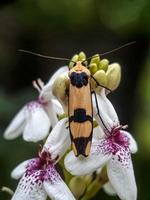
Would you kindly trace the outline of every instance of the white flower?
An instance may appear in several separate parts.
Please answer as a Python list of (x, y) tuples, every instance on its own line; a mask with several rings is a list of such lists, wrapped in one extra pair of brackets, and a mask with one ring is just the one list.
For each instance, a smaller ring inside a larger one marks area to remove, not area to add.
[(27, 103), (19, 112), (14, 118), (7, 128), (3, 136), (7, 139), (14, 139), (23, 133), (23, 136), (24, 140), (29, 141), (36, 142), (43, 139), (47, 136), (49, 132), (50, 126), (54, 127), (57, 122), (58, 122), (57, 115), (63, 113), (63, 109), (60, 103), (56, 100), (52, 94), (52, 91), (51, 91), (53, 83), (56, 77), (62, 73), (66, 72), (68, 70), (67, 67), (62, 67), (51, 77), (49, 81), (46, 85), (39, 79), (37, 81), (33, 81), (33, 85), (39, 92), (39, 96), (38, 100)]
[(106, 165), (107, 167), (107, 172), (109, 180), (115, 191), (119, 197), (123, 200), (137, 200), (137, 191), (134, 173), (132, 163), (131, 157), (131, 153), (135, 153), (137, 150), (137, 146), (135, 141), (131, 135), (126, 131), (122, 130), (124, 127), (120, 125), (117, 115), (112, 105), (105, 95), (105, 90), (102, 90), (101, 94), (98, 97), (99, 116), (95, 116), (99, 124), (103, 126), (103, 130), (100, 130), (105, 133), (105, 137), (100, 139), (96, 138), (93, 139), (92, 144), (90, 156), (86, 158), (83, 157), (77, 158), (74, 155), (72, 151), (66, 156), (65, 161), (65, 167), (71, 174), (76, 175), (82, 175), (89, 174)]
[[(46, 200), (47, 195), (53, 200), (75, 200), (75, 199), (71, 192), (65, 183), (60, 176), (55, 167), (56, 164), (65, 151), (70, 145), (70, 139), (68, 136), (69, 133), (65, 126), (67, 119), (62, 119), (64, 120), (59, 121), (52, 131), (47, 140), (44, 146), (42, 151), (40, 152), (38, 157), (23, 162), (12, 171), (11, 176), (16, 179), (21, 178), (17, 188), (11, 200)], [(63, 130), (63, 136), (61, 133)], [(65, 148), (64, 145), (64, 140), (65, 142)]]

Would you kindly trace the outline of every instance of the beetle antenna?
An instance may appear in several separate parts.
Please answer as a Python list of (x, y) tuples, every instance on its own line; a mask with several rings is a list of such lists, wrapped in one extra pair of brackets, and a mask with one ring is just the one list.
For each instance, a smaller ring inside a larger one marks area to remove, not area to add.
[(117, 51), (123, 48), (131, 45), (136, 43), (136, 41), (132, 41), (134, 42), (130, 42), (123, 45), (114, 49), (100, 54), (93, 56), (90, 57), (85, 60), (88, 60), (92, 58), (96, 58), (94, 57), (106, 55)]
[(40, 57), (49, 59), (58, 60), (70, 61), (70, 59), (69, 58), (65, 58), (50, 56), (44, 55), (37, 53), (25, 50), (21, 49), (18, 49), (19, 52), (27, 53), (30, 54)]

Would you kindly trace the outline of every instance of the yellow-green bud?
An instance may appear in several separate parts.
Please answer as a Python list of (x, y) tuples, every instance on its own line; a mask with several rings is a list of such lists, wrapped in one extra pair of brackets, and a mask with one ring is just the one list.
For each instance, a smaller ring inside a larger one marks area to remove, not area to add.
[(106, 74), (104, 70), (98, 70), (93, 76), (94, 78), (99, 84), (103, 86), (107, 86), (107, 78)]
[[(77, 62), (79, 57), (79, 55), (75, 54), (71, 59), (71, 60), (69, 64), (69, 67), (70, 69), (73, 68), (74, 63), (72, 63), (74, 62)], [(72, 62), (71, 61), (74, 61)]]
[(92, 75), (96, 73), (98, 68), (97, 69), (97, 64), (95, 63), (93, 63), (89, 65), (89, 69)]
[(92, 56), (90, 64), (95, 63), (98, 65), (100, 61), (100, 57), (99, 54), (96, 54)]
[(84, 52), (80, 52), (78, 57), (78, 61), (81, 61), (86, 60), (86, 54)]
[(115, 90), (119, 85), (121, 78), (121, 68), (119, 64), (118, 63), (114, 63), (110, 65), (109, 64), (108, 69), (106, 73), (107, 77), (107, 87), (112, 90)]
[(69, 186), (72, 192), (77, 199), (83, 194), (86, 188), (86, 184), (84, 180), (84, 178), (77, 176), (75, 178), (74, 176), (71, 180), (70, 179)]
[(81, 199), (82, 200), (87, 200), (92, 199), (101, 188), (108, 180), (107, 172), (106, 167), (103, 167), (102, 171), (98, 174), (97, 175), (96, 179), (90, 183), (87, 187), (85, 194)]
[(91, 175), (87, 175), (85, 177), (84, 175), (84, 179), (87, 187), (89, 184), (90, 184), (93, 178), (93, 176)]
[(104, 69), (102, 70), (107, 71), (109, 63), (109, 60), (107, 59), (102, 59), (99, 64), (98, 68), (100, 69)]
[(53, 86), (52, 87), (52, 91), (55, 97), (56, 95), (57, 99), (65, 105), (69, 104), (68, 103), (68, 97), (67, 92), (69, 88), (69, 82), (68, 78), (64, 75), (60, 75), (54, 82)]
[(96, 178), (87, 188), (86, 192), (84, 196), (81, 200), (88, 200), (95, 196), (95, 195), (99, 190), (101, 187), (101, 185), (98, 178)]

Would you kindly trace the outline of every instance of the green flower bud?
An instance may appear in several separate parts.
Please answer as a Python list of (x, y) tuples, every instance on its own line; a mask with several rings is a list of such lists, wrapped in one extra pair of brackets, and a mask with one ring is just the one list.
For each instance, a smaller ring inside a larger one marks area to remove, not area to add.
[(112, 90), (115, 90), (119, 85), (121, 78), (121, 68), (119, 64), (118, 63), (114, 63), (110, 65), (109, 64), (108, 69), (106, 73), (107, 77), (107, 87)]
[(87, 188), (86, 192), (84, 196), (84, 198), (83, 196), (81, 200), (88, 200), (93, 198), (91, 197), (94, 197), (97, 192), (98, 192), (101, 187), (101, 185), (98, 178), (96, 178)]
[(64, 105), (67, 106), (68, 102), (68, 97), (67, 92), (69, 88), (69, 82), (68, 78), (64, 75), (60, 75), (54, 82), (53, 86), (52, 87), (52, 91), (54, 95), (55, 96), (56, 96), (59, 101)]
[(95, 63), (98, 65), (100, 61), (100, 57), (99, 54), (96, 54), (92, 56), (90, 64)]
[(103, 167), (102, 171), (99, 173), (97, 175), (95, 179), (95, 180), (92, 181), (87, 187), (85, 194), (81, 199), (82, 200), (88, 200), (93, 198), (96, 194), (108, 180), (107, 171), (106, 167)]
[(77, 199), (83, 194), (86, 188), (86, 184), (84, 180), (84, 178), (77, 176), (75, 178), (74, 176), (71, 180), (70, 179), (69, 186), (72, 192)]
[(98, 85), (99, 84), (102, 86), (107, 86), (107, 78), (106, 74), (104, 70), (99, 70), (93, 75), (94, 79), (97, 81), (97, 87)]
[(102, 59), (99, 64), (98, 67), (100, 69), (104, 69), (102, 70), (107, 71), (109, 63), (109, 60), (105, 59)]
[[(71, 60), (69, 64), (69, 67), (70, 69), (73, 68), (74, 63), (72, 63), (74, 62), (77, 62), (79, 57), (79, 55), (75, 54), (71, 59)], [(72, 62), (71, 61), (74, 61)]]
[(90, 184), (93, 178), (93, 176), (91, 175), (87, 175), (85, 177), (84, 175), (84, 179), (87, 187), (89, 184)]
[(89, 69), (92, 75), (96, 73), (98, 69), (97, 66), (97, 64), (95, 63), (93, 63), (89, 65)]
[(78, 57), (78, 61), (81, 61), (86, 60), (86, 54), (84, 52), (80, 52)]

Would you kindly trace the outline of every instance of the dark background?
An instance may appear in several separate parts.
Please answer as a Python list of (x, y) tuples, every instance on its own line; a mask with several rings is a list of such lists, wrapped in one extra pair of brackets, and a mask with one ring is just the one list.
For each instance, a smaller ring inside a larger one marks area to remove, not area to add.
[[(103, 53), (131, 41), (137, 41), (135, 44), (108, 55), (104, 57), (113, 62), (119, 62), (122, 67), (122, 80), (119, 88), (109, 96), (117, 111), (120, 118), (121, 124), (128, 124), (130, 130), (138, 142), (139, 150), (137, 154), (133, 155), (133, 159), (138, 189), (138, 200), (150, 200), (150, 136), (149, 132), (150, 118), (150, 50), (149, 46), (150, 36), (150, 0), (113, 0), (54, 0), (9, 0), (0, 2), (0, 187), (4, 185), (9, 187), (15, 189), (17, 182), (10, 179), (10, 172), (19, 162), (32, 157), (36, 154), (38, 148), (38, 144), (28, 143), (24, 142), (21, 137), (12, 141), (7, 141), (3, 139), (3, 133), (8, 124), (16, 112), (28, 101), (36, 98), (37, 94), (32, 87), (31, 81), (39, 77), (46, 82), (52, 73), (61, 66), (68, 64), (63, 61), (54, 61), (25, 54), (17, 51), (19, 49), (24, 49), (48, 55), (69, 58), (76, 53), (83, 51), (89, 56), (98, 53)], [(116, 197), (112, 198), (108, 196), (101, 190), (94, 199), (117, 199)], [(10, 199), (9, 195), (0, 193), (0, 200)]]

